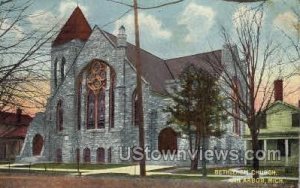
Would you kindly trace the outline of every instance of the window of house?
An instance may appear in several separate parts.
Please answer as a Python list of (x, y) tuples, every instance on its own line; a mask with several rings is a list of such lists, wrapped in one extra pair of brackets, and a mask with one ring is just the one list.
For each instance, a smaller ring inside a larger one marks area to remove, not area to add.
[(104, 163), (105, 161), (105, 149), (101, 147), (97, 149), (97, 162), (100, 163)]
[(107, 67), (107, 65), (101, 62), (97, 61), (93, 61), (87, 72), (87, 75), (86, 82), (88, 94), (87, 99), (87, 129), (105, 128), (105, 96), (107, 77), (106, 71)]
[(62, 131), (63, 129), (63, 111), (62, 104), (62, 100), (59, 100), (57, 104), (56, 113), (56, 125), (57, 131)]
[(300, 113), (295, 113), (293, 114), (292, 115), (292, 127), (300, 127)]
[(132, 101), (132, 119), (134, 126), (138, 126), (139, 124), (138, 103), (138, 96), (136, 90), (133, 92)]
[(53, 73), (54, 77), (54, 86), (56, 89), (57, 85), (57, 66), (58, 62), (57, 57), (54, 62), (54, 70), (53, 71), (54, 75)]
[(85, 148), (83, 151), (83, 158), (85, 163), (90, 163), (91, 161), (90, 149), (89, 148)]
[(61, 70), (60, 69), (61, 72), (61, 79), (63, 82), (65, 75), (65, 67), (66, 61), (64, 57), (63, 56), (61, 63), (61, 68), (60, 66)]
[[(285, 141), (284, 139), (281, 139), (277, 140), (277, 150), (281, 151), (280, 152), (280, 156), (286, 156), (285, 149)], [(289, 141), (288, 144), (288, 156), (292, 155), (291, 154), (291, 141)]]

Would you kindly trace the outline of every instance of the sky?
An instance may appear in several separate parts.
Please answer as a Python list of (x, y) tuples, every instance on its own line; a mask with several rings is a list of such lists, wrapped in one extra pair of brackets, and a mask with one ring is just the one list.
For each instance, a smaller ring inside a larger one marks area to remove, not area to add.
[[(226, 27), (230, 33), (234, 28), (234, 17), (242, 12), (248, 6), (256, 7), (258, 3), (242, 3), (228, 2), (221, 0), (185, 0), (184, 2), (155, 9), (145, 10), (140, 10), (139, 12), (141, 35), (141, 47), (150, 52), (164, 59), (194, 54), (222, 48), (224, 43), (220, 33), (221, 26)], [(33, 16), (28, 19), (32, 28), (46, 29), (48, 27), (57, 23), (63, 24), (68, 18), (77, 5), (81, 8), (92, 28), (96, 25), (106, 31), (116, 34), (121, 25), (125, 26), (129, 42), (134, 43), (134, 39), (133, 10), (129, 11), (129, 7), (104, 0), (53, 0), (49, 1), (43, 0), (35, 0), (30, 9)], [(298, 5), (296, 0), (272, 0), (266, 4), (264, 11), (263, 32), (263, 36), (266, 41), (270, 38), (281, 45), (284, 50), (289, 44), (283, 33), (295, 36), (296, 34), (293, 30), (293, 24), (297, 23), (297, 18), (291, 9)], [(300, 77), (295, 77), (287, 81), (286, 89), (290, 92), (295, 91), (292, 95), (287, 95), (286, 100), (293, 104), (297, 104), (300, 97)], [(154, 6), (175, 0), (139, 0), (139, 6), (144, 7)], [(282, 70), (286, 72), (292, 71), (293, 67), (283, 65)], [(132, 4), (132, 0), (119, 0), (120, 2)], [(285, 58), (283, 64), (287, 61)]]

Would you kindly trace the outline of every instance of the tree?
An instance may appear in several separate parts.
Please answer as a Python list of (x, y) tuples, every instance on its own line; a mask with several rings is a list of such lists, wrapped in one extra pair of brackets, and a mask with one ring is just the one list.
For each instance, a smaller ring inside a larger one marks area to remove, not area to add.
[(247, 8), (238, 15), (237, 16), (234, 21), (235, 26), (234, 31), (232, 34), (222, 26), (221, 32), (225, 45), (226, 56), (223, 61), (216, 55), (211, 58), (207, 58), (206, 61), (211, 64), (211, 67), (220, 75), (222, 84), (222, 91), (226, 97), (232, 104), (232, 106), (237, 108), (234, 112), (229, 109), (225, 109), (228, 115), (245, 123), (246, 123), (250, 131), (253, 154), (253, 177), (258, 178), (259, 163), (256, 154), (259, 149), (258, 136), (260, 131), (260, 127), (257, 122), (257, 118), (263, 113), (264, 108), (270, 104), (274, 90), (271, 79), (276, 79), (274, 74), (277, 63), (273, 58), (279, 46), (273, 44), (273, 40), (264, 41), (262, 36), (263, 22), (263, 5), (255, 8), (256, 9)]
[[(169, 93), (169, 95), (173, 102), (165, 111), (171, 113), (170, 123), (175, 123), (181, 125), (182, 130), (188, 134), (189, 142), (189, 148), (191, 152), (196, 151), (197, 154), (194, 159), (191, 159), (191, 170), (197, 170), (200, 150), (202, 145), (202, 154), (204, 154), (207, 149), (207, 141), (210, 136), (221, 136), (224, 132), (219, 125), (220, 121), (225, 121), (226, 117), (223, 112), (224, 101), (220, 94), (220, 90), (218, 84), (218, 79), (214, 77), (206, 71), (196, 67), (193, 65), (189, 65), (182, 73), (179, 77), (178, 83), (178, 88)], [(207, 176), (206, 167), (206, 161), (204, 156), (202, 159), (202, 170), (203, 176)]]
[(50, 56), (45, 48), (47, 44), (55, 33), (53, 28), (51, 28), (47, 31), (42, 33), (40, 29), (35, 29), (29, 25), (29, 17), (32, 16), (29, 12), (32, 3), (30, 0), (24, 1), (2, 0), (4, 1), (0, 1), (0, 61), (0, 110), (9, 110), (17, 106), (25, 108), (35, 107), (43, 107), (45, 100), (46, 93), (43, 92), (45, 88), (41, 88), (41, 83), (49, 79), (44, 67)]

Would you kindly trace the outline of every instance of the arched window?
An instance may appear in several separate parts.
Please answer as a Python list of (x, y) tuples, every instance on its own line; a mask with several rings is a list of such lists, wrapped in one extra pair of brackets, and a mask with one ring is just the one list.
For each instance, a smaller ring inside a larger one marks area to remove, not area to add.
[(59, 147), (56, 151), (56, 162), (58, 163), (62, 163), (62, 151)]
[(93, 61), (91, 65), (88, 70), (87, 75), (86, 82), (88, 92), (87, 101), (87, 129), (104, 128), (105, 126), (105, 99), (106, 79), (107, 81), (106, 75), (106, 71), (107, 65), (101, 62), (97, 61)]
[(54, 62), (53, 72), (54, 74), (53, 73), (54, 81), (54, 86), (56, 89), (57, 85), (57, 66), (58, 62), (57, 57)]
[(56, 125), (57, 131), (62, 131), (63, 129), (63, 111), (62, 104), (62, 100), (59, 100), (57, 104), (56, 113)]
[(91, 161), (90, 153), (90, 149), (89, 148), (85, 148), (83, 151), (83, 158), (85, 163), (90, 163)]
[(40, 155), (42, 150), (43, 146), (44, 143), (43, 138), (40, 134), (36, 134), (33, 139), (32, 144), (32, 152), (33, 156), (35, 156)]
[(138, 96), (136, 90), (133, 92), (132, 99), (132, 121), (134, 126), (138, 126), (139, 125), (139, 121), (138, 106)]
[(102, 148), (98, 148), (97, 151), (97, 162), (100, 163), (104, 163), (105, 161), (105, 149), (101, 147)]
[(167, 153), (169, 150), (172, 154), (174, 151), (177, 152), (177, 135), (175, 131), (171, 128), (165, 128), (160, 132), (158, 140), (158, 148), (161, 153)]
[(63, 81), (65, 76), (65, 67), (66, 61), (64, 57), (63, 56), (61, 63), (61, 68), (60, 66), (61, 70), (60, 69), (61, 72), (61, 81)]

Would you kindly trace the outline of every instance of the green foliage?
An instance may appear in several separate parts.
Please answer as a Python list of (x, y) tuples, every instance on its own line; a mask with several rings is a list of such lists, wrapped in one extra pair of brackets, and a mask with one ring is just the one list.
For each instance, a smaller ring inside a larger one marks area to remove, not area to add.
[(225, 130), (221, 130), (220, 126), (219, 126), (221, 122), (227, 122), (227, 117), (223, 111), (224, 107), (224, 98), (220, 94), (220, 90), (217, 82), (217, 78), (213, 77), (207, 72), (192, 65), (186, 68), (179, 77), (178, 84), (177, 82), (178, 89), (174, 89), (169, 95), (173, 101), (173, 104), (167, 107), (165, 111), (171, 113), (171, 117), (168, 123), (173, 123), (178, 124), (182, 128), (183, 132), (190, 132), (194, 133), (203, 131), (203, 128), (205, 128), (206, 135), (221, 136)]

